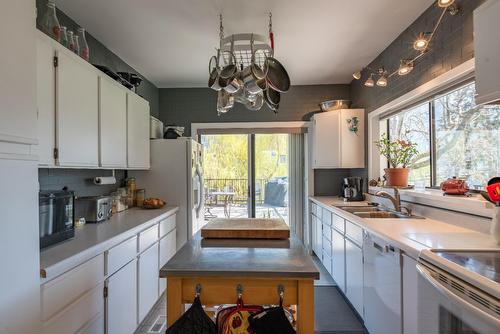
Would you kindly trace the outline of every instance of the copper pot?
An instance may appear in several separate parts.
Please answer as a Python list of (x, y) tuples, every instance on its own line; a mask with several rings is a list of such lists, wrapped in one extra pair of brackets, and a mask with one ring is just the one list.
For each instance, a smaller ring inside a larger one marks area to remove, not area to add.
[(440, 186), (445, 195), (465, 195), (469, 190), (469, 188), (465, 180), (458, 179), (458, 178), (454, 176), (455, 177), (449, 178), (441, 183)]

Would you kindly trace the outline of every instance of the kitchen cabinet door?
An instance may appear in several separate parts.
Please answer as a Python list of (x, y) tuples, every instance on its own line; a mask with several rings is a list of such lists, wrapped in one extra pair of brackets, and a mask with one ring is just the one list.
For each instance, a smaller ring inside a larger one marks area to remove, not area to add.
[(58, 152), (58, 165), (68, 167), (99, 167), (98, 154), (98, 73), (90, 69), (88, 64), (68, 51), (60, 49), (58, 52), (57, 83), (57, 133), (56, 140)]
[(313, 116), (313, 160), (312, 162), (313, 168), (325, 168), (340, 167), (340, 130), (339, 132), (340, 124), (340, 112), (326, 112), (324, 113), (318, 113)]
[[(176, 252), (176, 228), (168, 233), (165, 237), (160, 240), (159, 245), (159, 264), (158, 271), (171, 259)], [(162, 295), (166, 288), (166, 278), (159, 278), (159, 290), (158, 295)]]
[(500, 53), (500, 40), (497, 35), (500, 30), (500, 2), (493, 0), (487, 1), (475, 10), (473, 19), (474, 29), (474, 53), (475, 65), (476, 103), (481, 104), (493, 102), (500, 100), (500, 60), (498, 56)]
[(363, 317), (363, 254), (362, 249), (350, 240), (346, 238), (345, 241), (345, 259), (346, 277), (345, 275), (346, 289), (345, 294), (360, 316)]
[(145, 251), (139, 256), (138, 267), (138, 323), (140, 323), (144, 318), (158, 299), (159, 279), (158, 265), (159, 257), (159, 252), (158, 241), (155, 244)]
[(417, 329), (418, 327), (417, 320), (418, 322), (418, 273), (416, 268), (417, 262), (411, 258), (404, 254), (402, 255), (403, 267), (403, 278), (402, 283), (403, 289), (403, 293), (402, 297), (403, 301), (403, 333), (408, 334), (419, 334)]
[(105, 326), (104, 313), (99, 313), (93, 320), (77, 332), (76, 334), (104, 334), (105, 332)]
[(323, 240), (322, 233), (322, 224), (319, 218), (315, 217), (314, 222), (315, 220), (315, 246), (314, 250), (317, 256), (321, 259), (322, 259), (322, 238)]
[(99, 113), (99, 146), (100, 166), (110, 168), (126, 168), (127, 164), (127, 102), (126, 91), (116, 83), (102, 76), (99, 79), (99, 100), (100, 104)]
[(38, 36), (36, 45), (37, 73), (36, 81), (37, 87), (37, 110), (38, 150), (39, 161), (39, 165), (49, 167), (54, 166), (55, 162), (54, 158), (55, 138), (56, 131), (55, 126), (55, 71), (54, 62), (55, 50), (50, 39)]
[(106, 315), (107, 333), (114, 333), (133, 334), (137, 326), (137, 260), (134, 259), (107, 279), (107, 287), (108, 293), (106, 303)]
[[(343, 109), (340, 114), (341, 152), (341, 168), (365, 168), (365, 156), (364, 149), (365, 145), (364, 138), (364, 109)], [(353, 131), (355, 119), (358, 123), (356, 132)]]
[(310, 216), (311, 234), (311, 248), (313, 252), (316, 252), (316, 227), (316, 218), (312, 213)]
[(149, 102), (134, 94), (128, 93), (127, 96), (127, 166), (131, 169), (149, 169), (150, 167), (150, 115)]
[(332, 231), (332, 276), (335, 281), (340, 289), (345, 293), (346, 289), (345, 284), (345, 245), (344, 236), (334, 229)]

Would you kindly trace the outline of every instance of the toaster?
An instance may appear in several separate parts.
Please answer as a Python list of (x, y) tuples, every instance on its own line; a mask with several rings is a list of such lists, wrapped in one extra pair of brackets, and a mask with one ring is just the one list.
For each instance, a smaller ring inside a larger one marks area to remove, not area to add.
[(98, 223), (106, 220), (112, 217), (112, 198), (108, 196), (90, 196), (88, 197), (80, 197), (75, 199), (75, 215), (76, 219), (84, 218), (87, 223)]

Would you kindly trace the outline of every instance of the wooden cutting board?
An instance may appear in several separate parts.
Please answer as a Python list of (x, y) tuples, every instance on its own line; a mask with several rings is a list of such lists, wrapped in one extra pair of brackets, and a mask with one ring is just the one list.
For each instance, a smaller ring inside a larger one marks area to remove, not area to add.
[(204, 238), (221, 238), (244, 239), (288, 239), (290, 236), (290, 229), (283, 219), (270, 219), (248, 218), (215, 218), (208, 222), (201, 230), (201, 236)]

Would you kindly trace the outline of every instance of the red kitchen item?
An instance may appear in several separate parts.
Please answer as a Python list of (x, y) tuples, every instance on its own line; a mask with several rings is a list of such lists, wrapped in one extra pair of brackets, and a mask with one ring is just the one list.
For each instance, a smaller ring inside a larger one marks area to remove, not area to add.
[(458, 179), (458, 178), (454, 176), (455, 177), (449, 178), (445, 181), (443, 181), (440, 186), (441, 190), (445, 193), (442, 195), (464, 195), (469, 192), (469, 188), (465, 180)]
[(491, 201), (496, 202), (500, 202), (500, 182), (499, 182), (487, 186), (486, 189), (491, 200)]

